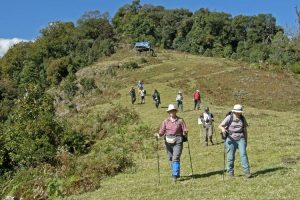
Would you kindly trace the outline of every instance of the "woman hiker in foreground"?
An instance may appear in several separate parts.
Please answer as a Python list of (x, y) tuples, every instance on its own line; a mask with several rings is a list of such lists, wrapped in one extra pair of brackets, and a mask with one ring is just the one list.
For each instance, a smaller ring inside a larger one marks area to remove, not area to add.
[(234, 177), (234, 169), (235, 153), (238, 148), (239, 150), (240, 158), (244, 173), (245, 177), (250, 178), (251, 176), (249, 163), (246, 149), (247, 145), (247, 127), (248, 125), (245, 118), (242, 114), (243, 113), (243, 109), (241, 105), (237, 104), (238, 105), (234, 105), (234, 107), (231, 113), (227, 115), (225, 119), (223, 120), (219, 126), (225, 139), (225, 143), (227, 151), (227, 172), (230, 177)]
[(175, 183), (178, 177), (180, 177), (180, 157), (182, 152), (184, 139), (188, 136), (187, 135), (188, 131), (185, 123), (184, 120), (176, 115), (177, 111), (175, 105), (171, 104), (168, 107), (167, 111), (169, 115), (169, 117), (163, 121), (159, 131), (155, 136), (159, 138), (160, 137), (164, 136), (166, 149), (167, 151), (168, 157), (171, 164), (172, 174), (172, 178)]

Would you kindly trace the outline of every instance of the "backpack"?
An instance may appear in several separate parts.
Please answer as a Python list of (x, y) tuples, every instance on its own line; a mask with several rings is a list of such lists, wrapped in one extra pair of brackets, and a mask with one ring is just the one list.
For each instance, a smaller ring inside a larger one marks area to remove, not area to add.
[[(232, 111), (230, 111), (226, 114), (225, 118), (226, 117), (230, 115), (230, 118), (227, 128), (230, 126), (233, 120), (233, 115)], [(227, 131), (224, 136), (222, 132), (220, 133), (223, 140), (224, 140), (228, 137), (229, 133)], [(245, 118), (242, 114), (241, 116), (241, 120), (243, 124), (243, 130), (245, 126)]]

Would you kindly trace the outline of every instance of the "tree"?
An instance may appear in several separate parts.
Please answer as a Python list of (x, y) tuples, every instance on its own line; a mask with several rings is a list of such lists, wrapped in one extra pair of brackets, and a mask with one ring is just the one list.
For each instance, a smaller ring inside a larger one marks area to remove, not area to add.
[(43, 89), (32, 85), (26, 88), (27, 91), (22, 98), (18, 100), (15, 108), (9, 116), (9, 120), (6, 121), (5, 126), (1, 135), (1, 141), (5, 144), (1, 147), (3, 152), (8, 152), (10, 163), (2, 163), (2, 165), (25, 166), (34, 166), (40, 162), (51, 162), (54, 158), (56, 152), (56, 148), (61, 144), (64, 132), (63, 128), (54, 117), (54, 109), (51, 98), (47, 95), (43, 95)]
[(288, 63), (289, 65), (295, 63), (296, 59), (289, 46), (291, 46), (289, 44), (290, 42), (286, 35), (283, 34), (283, 32), (278, 32), (274, 37), (272, 41), (271, 48), (270, 47), (271, 51), (269, 61), (273, 64), (274, 64), (282, 66), (286, 66)]
[(207, 9), (200, 9), (194, 13), (193, 18), (193, 26), (191, 30), (187, 36), (187, 41), (191, 49), (190, 51), (194, 53), (203, 53), (207, 49), (211, 49), (215, 47), (218, 48), (221, 46), (223, 47), (231, 43), (231, 15), (221, 12), (222, 13), (215, 12), (211, 12)]
[(45, 28), (41, 30), (42, 36), (43, 37), (39, 38), (39, 42), (42, 48), (46, 50), (46, 54), (45, 57), (50, 58), (50, 57), (55, 58), (60, 58), (69, 55), (75, 48), (76, 42), (77, 42), (74, 36), (75, 28), (74, 24), (71, 22), (64, 22), (56, 21), (58, 22), (53, 22), (49, 23), (48, 27)]
[(114, 35), (113, 28), (109, 21), (108, 17), (108, 13), (101, 14), (100, 11), (94, 10), (96, 11), (90, 11), (85, 13), (79, 18), (77, 22), (78, 26), (77, 29), (80, 39), (94, 39), (92, 40), (101, 39), (105, 39), (110, 38), (112, 39)]

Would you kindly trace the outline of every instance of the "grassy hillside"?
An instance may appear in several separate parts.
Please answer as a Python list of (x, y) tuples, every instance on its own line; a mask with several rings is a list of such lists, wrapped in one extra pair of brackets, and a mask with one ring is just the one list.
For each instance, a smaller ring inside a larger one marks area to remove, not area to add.
[[(136, 111), (139, 115), (142, 123), (156, 131), (164, 118), (167, 117), (166, 108), (169, 103), (175, 103), (175, 98), (178, 90), (183, 91), (184, 101), (184, 112), (178, 115), (184, 118), (189, 129), (190, 148), (194, 173), (194, 177), (187, 176), (191, 173), (187, 143), (185, 143), (182, 158), (182, 179), (174, 185), (170, 178), (170, 171), (162, 141), (159, 141), (159, 147), (161, 184), (158, 183), (156, 151), (148, 158), (137, 152), (135, 157), (137, 166), (126, 172), (101, 181), (101, 188), (96, 191), (66, 198), (72, 200), (81, 199), (202, 199), (295, 199), (300, 196), (299, 188), (300, 184), (300, 139), (299, 135), (300, 113), (300, 86), (299, 76), (267, 71), (258, 70), (250, 67), (245, 64), (223, 59), (202, 57), (174, 52), (159, 52), (155, 58), (147, 57), (143, 58), (128, 52), (120, 52), (110, 58), (80, 71), (76, 74), (78, 79), (83, 78), (95, 78), (97, 86), (103, 90), (101, 94), (94, 91), (82, 97), (77, 96), (70, 102), (76, 106), (78, 112), (66, 112), (68, 103), (62, 101), (58, 106), (58, 113), (69, 121), (75, 129), (94, 131), (97, 115), (102, 113), (114, 104), (120, 104)], [(193, 111), (192, 92), (199, 87), (203, 97), (201, 108), (208, 105), (215, 116), (216, 126), (220, 123), (226, 112), (230, 110), (235, 103), (243, 103), (249, 125), (249, 135), (248, 154), (252, 171), (254, 177), (246, 180), (243, 176), (238, 154), (236, 161), (236, 177), (222, 180), (223, 158), (223, 147), (218, 136), (218, 145), (205, 147), (200, 136), (200, 128), (196, 121), (200, 111)], [(131, 85), (135, 86), (138, 80), (143, 80), (147, 91), (146, 104), (142, 105), (138, 104), (131, 106), (128, 92)], [(162, 107), (156, 110), (150, 96), (155, 88), (161, 93)], [(140, 69), (128, 69), (121, 66), (129, 62), (139, 63)], [(153, 131), (147, 134), (152, 135)], [(114, 100), (110, 101), (111, 96)]]

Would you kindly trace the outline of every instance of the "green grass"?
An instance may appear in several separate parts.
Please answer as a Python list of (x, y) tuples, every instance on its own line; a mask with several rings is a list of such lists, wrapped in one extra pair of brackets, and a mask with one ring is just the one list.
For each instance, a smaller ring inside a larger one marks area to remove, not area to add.
[[(91, 95), (82, 99), (74, 100), (75, 102), (85, 104), (79, 112), (68, 116), (68, 120), (78, 129), (88, 128), (92, 132), (95, 116), (110, 107), (110, 103), (119, 103), (135, 110), (140, 116), (142, 122), (157, 131), (163, 119), (167, 117), (166, 108), (169, 103), (175, 103), (175, 98), (178, 90), (183, 91), (184, 99), (184, 112), (177, 114), (184, 118), (189, 130), (190, 149), (193, 163), (194, 178), (187, 176), (191, 173), (187, 143), (185, 143), (182, 158), (182, 179), (175, 184), (170, 180), (170, 171), (162, 141), (159, 142), (160, 170), (160, 184), (158, 184), (157, 161), (155, 151), (150, 159), (137, 154), (136, 159), (136, 168), (110, 178), (102, 179), (100, 189), (92, 192), (66, 198), (71, 200), (80, 199), (196, 199), (297, 199), (300, 195), (300, 137), (299, 133), (300, 115), (299, 101), (300, 97), (299, 76), (293, 76), (248, 68), (244, 63), (239, 63), (224, 59), (208, 58), (173, 52), (160, 53), (147, 64), (136, 70), (118, 70), (116, 76), (106, 82), (116, 87), (120, 97), (115, 98), (113, 102), (101, 104), (101, 96)], [(207, 105), (215, 115), (216, 127), (235, 103), (243, 103), (249, 125), (249, 133), (248, 154), (252, 172), (255, 176), (249, 180), (243, 177), (242, 170), (237, 151), (235, 167), (236, 176), (232, 178), (225, 177), (222, 181), (223, 157), (223, 146), (220, 142), (218, 145), (205, 147), (200, 136), (200, 128), (196, 122), (201, 111), (193, 111), (192, 92), (199, 87), (203, 95), (203, 102), (201, 108)], [(128, 95), (129, 87), (136, 84), (139, 79), (144, 81), (147, 92), (146, 105), (130, 105), (130, 99)], [(156, 87), (161, 94), (162, 107), (157, 110), (152, 102), (150, 95)], [(110, 59), (115, 59), (119, 62), (140, 59), (134, 55), (125, 59), (121, 56), (116, 55)], [(79, 72), (80, 76), (91, 76), (91, 72), (87, 68), (85, 73)], [(96, 81), (102, 77), (95, 75)], [(108, 58), (103, 63), (112, 61)], [(98, 69), (92, 66), (90, 70)], [(100, 63), (99, 68), (105, 66)]]

